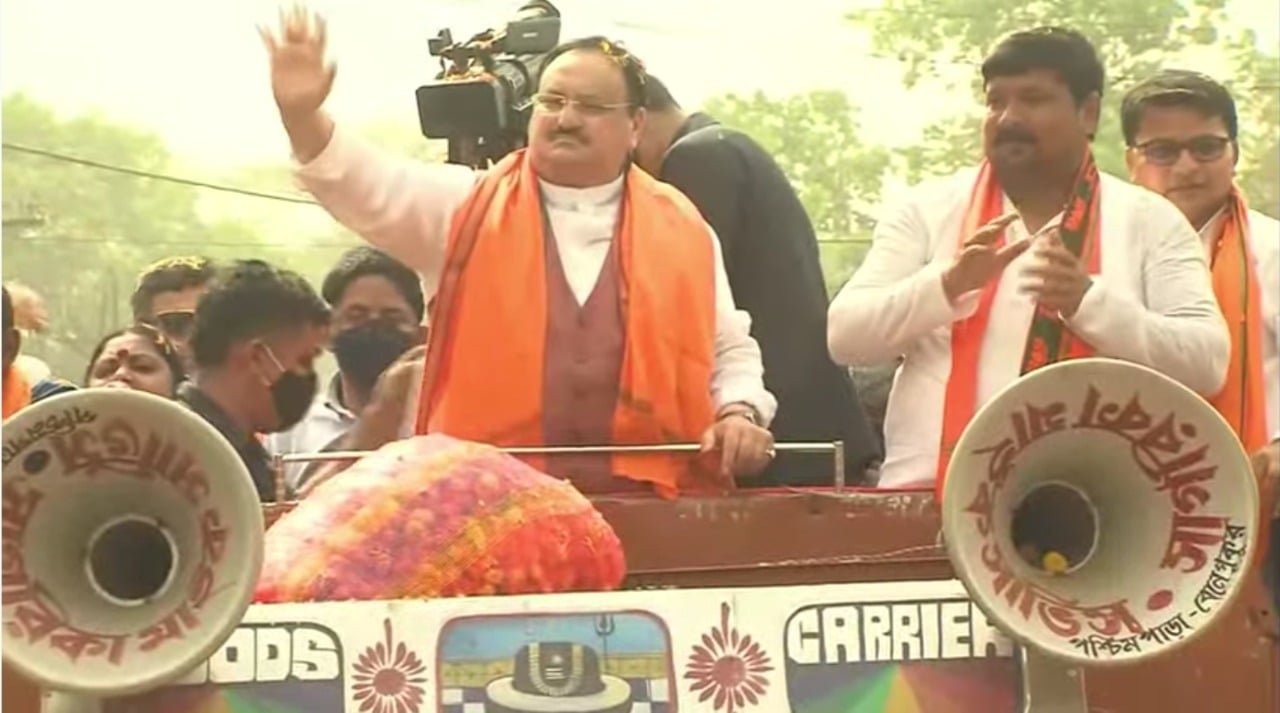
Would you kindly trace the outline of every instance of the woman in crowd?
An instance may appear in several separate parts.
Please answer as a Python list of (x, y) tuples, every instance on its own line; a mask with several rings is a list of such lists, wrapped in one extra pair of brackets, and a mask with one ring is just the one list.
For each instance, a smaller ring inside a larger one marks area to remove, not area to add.
[(181, 360), (175, 348), (161, 332), (147, 324), (136, 324), (107, 335), (93, 350), (85, 376), (85, 385), (89, 388), (127, 388), (147, 392), (167, 398), (173, 398), (179, 385), (185, 377)]

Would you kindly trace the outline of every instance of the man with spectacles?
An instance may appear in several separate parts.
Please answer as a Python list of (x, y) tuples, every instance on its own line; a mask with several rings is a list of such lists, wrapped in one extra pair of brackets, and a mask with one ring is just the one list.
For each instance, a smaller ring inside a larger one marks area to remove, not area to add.
[[(686, 197), (630, 165), (644, 121), (645, 72), (638, 60), (616, 44), (599, 36), (562, 44), (544, 59), (528, 131), (528, 145), (481, 174), (457, 165), (429, 166), (381, 154), (336, 126), (322, 106), (333, 84), (334, 67), (325, 63), (324, 21), (299, 8), (282, 18), (278, 32), (261, 32), (271, 60), (272, 89), (305, 186), (337, 220), (418, 272), (433, 303), (416, 430), (502, 446), (567, 446), (693, 442), (720, 457), (710, 463), (677, 453), (602, 457), (578, 454), (533, 460), (535, 467), (569, 478), (584, 493), (653, 489), (664, 496), (763, 470), (773, 455), (772, 437), (766, 429), (777, 404), (763, 385), (760, 349), (749, 333), (750, 318), (734, 306), (715, 236)], [(376, 433), (357, 424), (350, 438), (352, 448), (377, 447), (398, 435), (387, 428)], [(361, 424), (392, 422), (401, 403), (382, 404), (376, 397), (361, 416)]]
[(189, 374), (194, 367), (189, 344), (194, 324), (196, 304), (214, 279), (216, 266), (208, 258), (195, 256), (169, 258), (156, 262), (143, 271), (130, 301), (134, 320), (156, 327), (173, 343)]
[(1212, 401), (1251, 452), (1263, 447), (1273, 436), (1280, 435), (1280, 358), (1277, 331), (1280, 272), (1280, 222), (1247, 208), (1246, 199), (1233, 179), (1238, 157), (1238, 121), (1235, 103), (1226, 88), (1206, 75), (1184, 70), (1166, 70), (1132, 87), (1122, 102), (1122, 125), (1127, 148), (1126, 158), (1132, 181), (1166, 197), (1179, 208), (1199, 233), (1209, 263), (1215, 294), (1231, 331), (1232, 355), (1224, 390), (1212, 396)]
[[(1275, 514), (1276, 479), (1280, 477), (1280, 231), (1279, 222), (1249, 208), (1234, 178), (1238, 155), (1238, 119), (1235, 102), (1226, 88), (1210, 77), (1191, 71), (1165, 70), (1131, 88), (1122, 102), (1122, 126), (1128, 150), (1126, 157), (1132, 180), (1172, 201), (1199, 232), (1209, 264), (1215, 293), (1231, 334), (1232, 354), (1224, 388), (1210, 400), (1234, 429), (1253, 456), (1266, 511)], [(1280, 608), (1280, 523), (1273, 522), (1265, 572)]]
[(834, 357), (849, 363), (874, 364), (904, 356), (890, 395), (885, 424), (886, 458), (880, 481), (881, 487), (941, 486), (956, 444), (978, 409), (1022, 374), (1062, 360), (1096, 355), (1129, 361), (1160, 371), (1205, 395), (1222, 389), (1229, 349), (1225, 325), (1216, 305), (1195, 233), (1173, 206), (1161, 198), (1098, 171), (1090, 148), (1098, 123), (1105, 71), (1091, 42), (1076, 30), (1048, 27), (1013, 33), (998, 43), (981, 67), (987, 109), (981, 133), (985, 159), (978, 167), (916, 187), (899, 207), (884, 213), (863, 263), (830, 306), (828, 341)]

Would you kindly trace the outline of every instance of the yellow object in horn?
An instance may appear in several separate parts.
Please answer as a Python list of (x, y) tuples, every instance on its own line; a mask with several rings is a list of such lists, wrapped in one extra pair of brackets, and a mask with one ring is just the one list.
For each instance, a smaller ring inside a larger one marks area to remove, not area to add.
[(1044, 570), (1056, 575), (1064, 573), (1068, 568), (1068, 561), (1063, 555), (1055, 551), (1049, 551), (1043, 555), (1041, 563)]

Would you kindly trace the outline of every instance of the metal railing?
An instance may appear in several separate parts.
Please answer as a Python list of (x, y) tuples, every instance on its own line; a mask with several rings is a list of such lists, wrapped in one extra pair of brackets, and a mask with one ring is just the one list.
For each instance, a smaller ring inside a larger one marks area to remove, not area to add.
[[(510, 455), (617, 454), (674, 453), (698, 453), (702, 445), (694, 443), (671, 444), (562, 446), (508, 447), (497, 449)], [(273, 462), (276, 502), (285, 502), (287, 491), (284, 471), (286, 465), (294, 463), (335, 462), (353, 462), (375, 451), (333, 451), (315, 453), (274, 455)], [(833, 483), (835, 493), (842, 493), (846, 487), (845, 470), (845, 458), (843, 441), (828, 442), (798, 442), (778, 443), (774, 445), (775, 452), (804, 453), (831, 453), (833, 461)]]

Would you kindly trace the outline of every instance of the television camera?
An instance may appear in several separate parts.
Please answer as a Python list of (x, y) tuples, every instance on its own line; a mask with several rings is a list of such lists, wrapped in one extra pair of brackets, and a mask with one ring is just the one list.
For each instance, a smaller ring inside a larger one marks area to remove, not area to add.
[(484, 168), (524, 145), (536, 81), (547, 54), (559, 43), (561, 24), (559, 11), (547, 0), (529, 0), (503, 28), (485, 30), (465, 42), (455, 44), (450, 29), (443, 29), (428, 43), (431, 56), (440, 58), (441, 70), (435, 80), (415, 90), (421, 127), (425, 137), (448, 139), (449, 162)]

